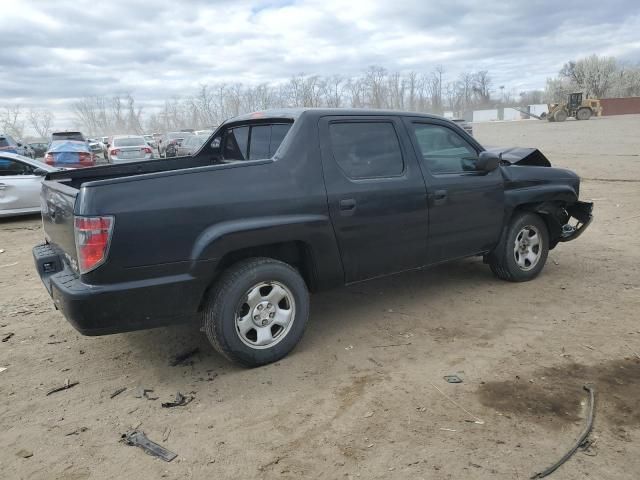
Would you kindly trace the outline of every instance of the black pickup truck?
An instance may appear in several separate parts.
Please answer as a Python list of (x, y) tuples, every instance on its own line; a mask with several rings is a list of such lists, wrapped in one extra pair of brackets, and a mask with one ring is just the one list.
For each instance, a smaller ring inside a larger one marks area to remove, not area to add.
[(540, 274), (550, 249), (581, 234), (591, 220), (592, 204), (578, 201), (579, 177), (570, 171), (552, 167), (542, 153), (534, 149), (487, 150), (455, 123), (437, 116), (377, 110), (297, 109), (253, 113), (224, 122), (194, 156), (49, 173), (42, 185), (42, 213), (46, 243), (32, 249), (37, 269), (56, 306), (83, 335), (100, 335), (153, 327), (197, 319), (214, 347), (227, 358), (249, 367), (276, 361), (292, 350), (303, 334), (309, 313), (309, 292), (472, 256), (482, 256), (497, 277), (511, 281), (527, 281)]

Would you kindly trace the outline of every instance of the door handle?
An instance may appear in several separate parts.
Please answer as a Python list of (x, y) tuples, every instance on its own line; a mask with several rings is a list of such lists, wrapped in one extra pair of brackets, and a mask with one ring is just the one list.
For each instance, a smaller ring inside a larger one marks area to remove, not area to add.
[(354, 213), (356, 207), (356, 203), (355, 199), (344, 199), (339, 201), (339, 208), (343, 215), (349, 215)]
[(447, 190), (436, 190), (431, 196), (434, 205), (441, 205), (447, 202), (448, 194)]

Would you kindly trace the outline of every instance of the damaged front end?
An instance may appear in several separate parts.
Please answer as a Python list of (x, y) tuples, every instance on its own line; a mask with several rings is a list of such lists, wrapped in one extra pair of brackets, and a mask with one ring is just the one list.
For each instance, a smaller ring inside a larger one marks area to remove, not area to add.
[(576, 218), (577, 222), (574, 226), (567, 222), (562, 227), (562, 232), (559, 241), (561, 242), (565, 242), (573, 240), (580, 236), (589, 225), (593, 218), (592, 212), (593, 210), (593, 202), (587, 202), (577, 201), (576, 203), (565, 208), (570, 218)]
[(500, 156), (503, 165), (536, 166), (551, 167), (551, 163), (539, 149), (535, 148), (509, 147), (490, 147), (485, 150), (491, 152), (498, 154)]
[(592, 221), (593, 203), (588, 202), (577, 201), (569, 206), (563, 206), (550, 202), (546, 202), (540, 205), (535, 209), (538, 213), (543, 214), (549, 229), (549, 234), (551, 242), (550, 248), (554, 248), (559, 242), (567, 242), (575, 239), (579, 237), (589, 225)]

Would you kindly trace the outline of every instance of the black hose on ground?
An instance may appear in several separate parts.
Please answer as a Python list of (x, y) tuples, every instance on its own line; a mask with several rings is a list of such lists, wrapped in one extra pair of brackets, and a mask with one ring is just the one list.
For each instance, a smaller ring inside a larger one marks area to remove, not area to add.
[(595, 404), (595, 390), (593, 386), (589, 385), (584, 385), (583, 387), (589, 394), (589, 411), (587, 419), (587, 426), (573, 447), (556, 463), (544, 470), (533, 475), (530, 479), (540, 479), (545, 477), (552, 473), (568, 460), (577, 450), (580, 446), (584, 444), (593, 427)]

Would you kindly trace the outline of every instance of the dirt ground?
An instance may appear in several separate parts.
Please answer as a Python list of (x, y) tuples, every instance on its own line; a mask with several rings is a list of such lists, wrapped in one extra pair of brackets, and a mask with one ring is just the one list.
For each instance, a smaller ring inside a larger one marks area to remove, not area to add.
[[(401, 275), (312, 296), (311, 322), (302, 343), (287, 359), (252, 371), (235, 367), (213, 352), (202, 333), (180, 327), (93, 338), (80, 336), (53, 307), (32, 266), (30, 247), (43, 240), (39, 218), (4, 220), (0, 225), (0, 368), (0, 438), (0, 477), (10, 479), (212, 478), (525, 479), (556, 461), (576, 440), (584, 426), (587, 396), (581, 385), (591, 381), (596, 387), (596, 419), (590, 448), (580, 450), (550, 478), (638, 479), (640, 473), (640, 116), (622, 116), (559, 124), (534, 121), (474, 125), (476, 137), (486, 145), (539, 146), (556, 165), (572, 168), (583, 177), (582, 198), (595, 201), (595, 221), (582, 238), (554, 249), (540, 278), (528, 284), (512, 284), (496, 280), (480, 259), (469, 259), (429, 270)], [(167, 464), (119, 441), (122, 434), (135, 426), (179, 456)], [(186, 407), (162, 408), (178, 391), (196, 396)], [(186, 365), (168, 366), (173, 355), (198, 347), (200, 351)], [(69, 379), (76, 387), (47, 396), (46, 392)], [(453, 385), (443, 381), (446, 374), (459, 374), (465, 382)], [(148, 398), (135, 398), (138, 386), (153, 389)], [(124, 386), (128, 389), (112, 399), (109, 395)]]

